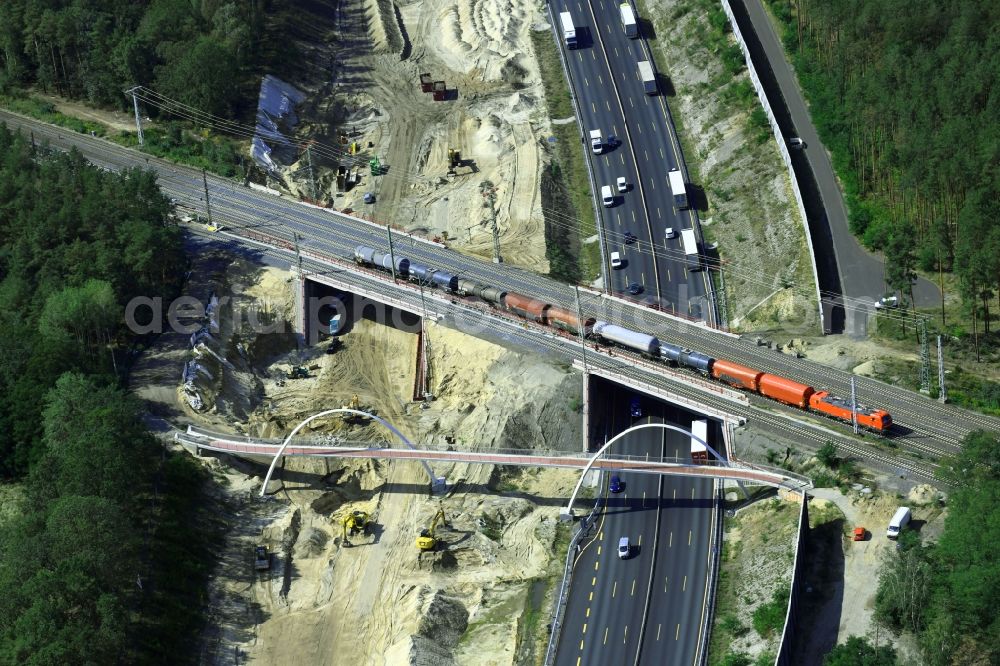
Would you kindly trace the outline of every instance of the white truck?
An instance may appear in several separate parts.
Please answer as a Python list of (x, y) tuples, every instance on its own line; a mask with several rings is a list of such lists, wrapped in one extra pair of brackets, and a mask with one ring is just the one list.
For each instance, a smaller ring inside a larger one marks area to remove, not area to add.
[(620, 6), (621, 19), (625, 33), (628, 38), (634, 39), (638, 37), (638, 27), (635, 15), (630, 4), (626, 3), (622, 3)]
[(677, 207), (682, 210), (688, 208), (688, 201), (683, 176), (679, 170), (673, 169), (668, 174), (669, 185), (674, 198), (674, 202)]
[(893, 539), (897, 539), (901, 531), (909, 522), (911, 517), (911, 510), (907, 507), (900, 507), (894, 515), (890, 522), (886, 533), (888, 538)]
[(560, 19), (562, 26), (565, 43), (567, 49), (575, 49), (577, 46), (577, 39), (575, 27), (571, 14), (568, 12), (562, 12), (560, 15)]
[(590, 130), (590, 137), (592, 150), (595, 155), (601, 154), (603, 150), (603, 139), (601, 129)]
[(694, 229), (681, 229), (682, 244), (686, 258), (688, 262), (688, 271), (701, 270), (701, 264), (697, 241)]
[(708, 436), (708, 425), (707, 420), (703, 419), (692, 420), (691, 429), (691, 456), (693, 462), (701, 464), (706, 463), (708, 458), (707, 447), (701, 442), (707, 442)]
[(638, 70), (643, 83), (645, 93), (649, 95), (655, 95), (658, 91), (655, 73), (650, 62), (644, 60), (638, 62)]

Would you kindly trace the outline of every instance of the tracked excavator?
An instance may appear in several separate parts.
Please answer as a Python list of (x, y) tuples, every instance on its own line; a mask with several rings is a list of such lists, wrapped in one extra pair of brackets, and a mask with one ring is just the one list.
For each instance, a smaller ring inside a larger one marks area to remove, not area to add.
[(443, 509), (439, 509), (433, 519), (429, 528), (421, 530), (420, 534), (416, 540), (416, 547), (422, 552), (426, 552), (435, 550), (439, 542), (435, 535), (435, 531), (438, 525), (447, 523)]
[(352, 512), (345, 514), (341, 520), (343, 531), (343, 538), (342, 543), (344, 547), (350, 547), (349, 536), (354, 536), (358, 534), (363, 534), (367, 535), (371, 530), (371, 521), (370, 516), (367, 512), (356, 510)]

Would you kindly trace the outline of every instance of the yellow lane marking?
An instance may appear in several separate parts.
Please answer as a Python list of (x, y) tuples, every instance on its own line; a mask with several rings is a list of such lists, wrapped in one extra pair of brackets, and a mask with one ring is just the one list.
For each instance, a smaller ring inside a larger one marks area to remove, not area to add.
[(598, 557), (600, 555), (602, 550), (602, 546), (600, 545), (598, 545), (597, 552)]
[(596, 584), (596, 576), (592, 578), (592, 586), (595, 586)]
[(587, 629), (587, 623), (584, 623), (582, 633), (585, 634)]
[(590, 612), (590, 607), (586, 608), (586, 612), (585, 616), (589, 618)]
[(595, 561), (595, 571), (598, 570), (599, 566), (599, 560), (597, 561)]

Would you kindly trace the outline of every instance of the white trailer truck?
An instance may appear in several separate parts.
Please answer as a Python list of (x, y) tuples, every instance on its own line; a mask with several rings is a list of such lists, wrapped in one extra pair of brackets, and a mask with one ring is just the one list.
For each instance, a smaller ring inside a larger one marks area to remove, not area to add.
[(653, 95), (658, 92), (657, 84), (655, 74), (651, 64), (649, 61), (638, 61), (638, 70), (643, 83), (645, 94)]
[(620, 8), (621, 18), (624, 30), (627, 37), (634, 39), (638, 37), (638, 26), (634, 12), (630, 4), (626, 3), (621, 3)]
[(688, 271), (694, 271), (702, 269), (697, 241), (694, 229), (683, 229), (681, 232), (682, 244), (686, 258), (688, 262)]
[(560, 15), (560, 19), (562, 26), (565, 43), (567, 49), (575, 49), (577, 46), (577, 39), (575, 26), (571, 14), (568, 12), (562, 12)]
[(688, 209), (688, 201), (683, 176), (679, 170), (673, 169), (668, 174), (669, 185), (674, 198), (674, 202), (677, 208), (682, 209)]

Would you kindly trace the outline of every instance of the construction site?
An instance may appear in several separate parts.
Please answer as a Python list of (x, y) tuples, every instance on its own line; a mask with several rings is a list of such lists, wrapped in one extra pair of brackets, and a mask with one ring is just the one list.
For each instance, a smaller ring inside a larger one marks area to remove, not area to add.
[[(258, 125), (252, 152), (266, 187), (438, 240), (470, 254), (491, 258), (497, 238), (501, 240), (506, 261), (543, 272), (547, 271), (538, 175), (547, 160), (544, 145), (549, 134), (541, 82), (531, 50), (530, 29), (542, 17), (535, 6), (516, 1), (447, 3), (435, 0), (399, 3), (366, 0), (336, 5), (316, 2), (301, 18), (310, 24), (299, 47), (311, 62), (294, 82), (267, 76), (262, 84)], [(336, 44), (334, 51), (323, 51), (323, 44)]]
[[(224, 457), (204, 457), (203, 462), (214, 472), (219, 516), (230, 526), (210, 589), (209, 613), (213, 620), (200, 648), (205, 663), (229, 663), (233, 654), (263, 663), (517, 663), (545, 648), (537, 623), (525, 625), (525, 617), (544, 618), (563, 568), (557, 542), (568, 538), (568, 527), (559, 524), (560, 500), (568, 495), (579, 474), (566, 470), (509, 471), (478, 465), (435, 466), (434, 472), (448, 477), (446, 492), (432, 494), (426, 470), (419, 463), (285, 458), (261, 499), (259, 495), (266, 464)], [(197, 336), (168, 335), (147, 365), (154, 369), (162, 359), (184, 359), (190, 380), (169, 390), (169, 374), (145, 375), (143, 393), (175, 421), (258, 437), (284, 436), (299, 422), (321, 411), (343, 406), (383, 417), (416, 445), (435, 443), (471, 449), (529, 448), (579, 450), (581, 376), (564, 364), (521, 353), (428, 322), (409, 331), (373, 321), (348, 306), (338, 336), (324, 336), (317, 345), (300, 349), (289, 332), (293, 302), (290, 272), (204, 250), (193, 268), (192, 282), (204, 285), (206, 302), (219, 293), (233, 296), (211, 311), (205, 331)], [(387, 445), (394, 435), (366, 416), (346, 414), (313, 420), (298, 436)], [(426, 384), (430, 399), (414, 399), (420, 335), (426, 336)]]

